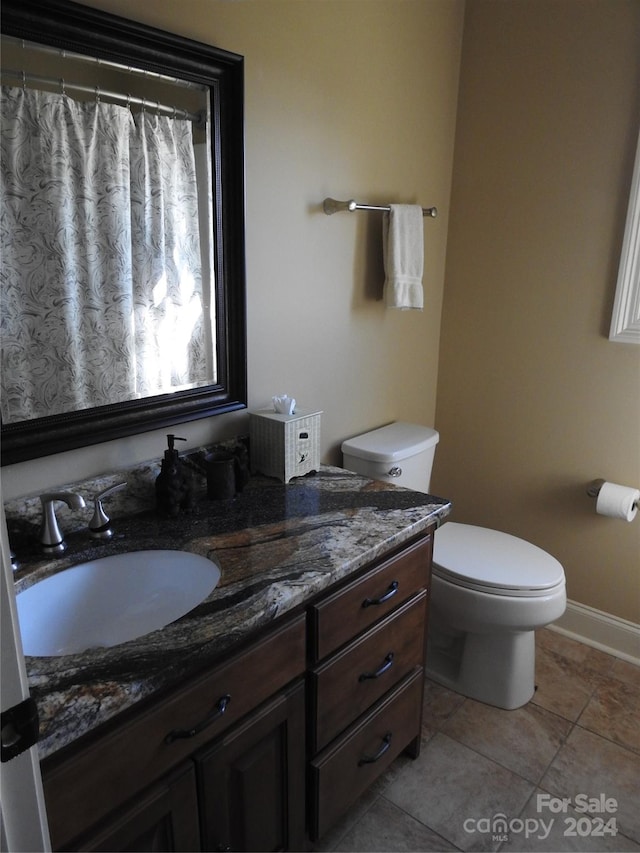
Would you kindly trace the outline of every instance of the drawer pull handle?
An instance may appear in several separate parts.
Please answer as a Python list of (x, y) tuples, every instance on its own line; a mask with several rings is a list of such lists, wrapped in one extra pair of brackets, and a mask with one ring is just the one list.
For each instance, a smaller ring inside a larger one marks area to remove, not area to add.
[(379, 605), (386, 602), (398, 592), (399, 582), (394, 580), (390, 585), (388, 589), (381, 597), (373, 599), (371, 598), (366, 598), (362, 603), (362, 607), (366, 608), (373, 605)]
[(192, 738), (200, 733), (215, 721), (224, 715), (231, 700), (230, 694), (225, 694), (217, 702), (212, 713), (195, 726), (189, 729), (174, 729), (165, 736), (165, 743), (170, 744), (178, 739)]
[(391, 744), (392, 736), (392, 732), (387, 732), (382, 739), (382, 745), (376, 754), (372, 756), (365, 756), (358, 761), (358, 766), (362, 766), (368, 764), (377, 762), (388, 750)]
[(384, 662), (378, 670), (373, 672), (364, 672), (359, 677), (359, 682), (371, 679), (376, 679), (392, 667), (394, 660), (394, 653), (391, 652), (384, 658)]

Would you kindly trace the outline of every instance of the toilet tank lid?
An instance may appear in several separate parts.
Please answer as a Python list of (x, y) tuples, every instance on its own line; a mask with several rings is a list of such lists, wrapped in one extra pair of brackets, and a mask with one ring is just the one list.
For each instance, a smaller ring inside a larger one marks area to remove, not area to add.
[(395, 422), (344, 441), (341, 446), (343, 454), (354, 456), (366, 460), (377, 462), (395, 462), (418, 454), (436, 445), (439, 439), (439, 433), (434, 429), (419, 425), (402, 422)]
[(515, 536), (488, 528), (448, 521), (435, 532), (433, 559), (434, 571), (444, 570), (440, 574), (483, 586), (515, 590), (545, 590), (556, 586), (564, 581), (563, 567), (555, 558), (537, 546)]

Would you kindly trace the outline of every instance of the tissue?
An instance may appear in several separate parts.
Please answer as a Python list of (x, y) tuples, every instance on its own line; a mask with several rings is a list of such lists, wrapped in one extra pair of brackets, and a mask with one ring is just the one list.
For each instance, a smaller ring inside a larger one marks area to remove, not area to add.
[(295, 398), (292, 398), (285, 394), (280, 396), (273, 396), (272, 400), (274, 407), (274, 411), (279, 414), (290, 415), (294, 414), (296, 401)]

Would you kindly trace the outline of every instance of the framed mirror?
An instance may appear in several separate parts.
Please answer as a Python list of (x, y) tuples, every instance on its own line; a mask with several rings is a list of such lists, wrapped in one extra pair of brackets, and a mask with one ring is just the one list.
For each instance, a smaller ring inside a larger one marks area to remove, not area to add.
[(246, 363), (243, 106), (243, 58), (238, 55), (65, 0), (2, 0), (2, 186), (0, 228), (2, 243), (0, 340), (2, 433), (0, 447), (4, 465), (246, 407)]

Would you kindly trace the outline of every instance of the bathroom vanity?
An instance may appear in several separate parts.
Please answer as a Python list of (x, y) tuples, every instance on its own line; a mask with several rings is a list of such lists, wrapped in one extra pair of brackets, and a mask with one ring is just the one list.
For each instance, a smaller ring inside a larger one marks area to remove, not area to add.
[[(323, 466), (318, 474), (283, 483), (255, 476), (245, 491), (231, 501), (200, 503), (194, 515), (162, 521), (151, 511), (113, 522), (118, 535), (110, 543), (89, 547), (90, 556), (158, 547), (180, 549), (215, 557), (222, 570), (221, 582), (206, 600), (186, 616), (160, 630), (119, 646), (52, 658), (26, 658), (31, 690), (40, 710), (42, 771), (53, 849), (110, 850), (303, 850), (310, 838), (321, 837), (402, 751), (419, 754), (427, 615), (433, 530), (450, 509), (450, 502)], [(59, 560), (32, 564), (18, 578), (18, 587), (87, 558), (87, 540), (80, 530), (68, 537), (69, 551)]]

